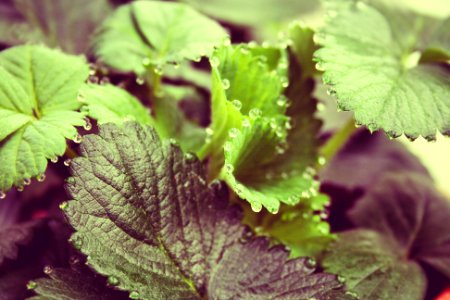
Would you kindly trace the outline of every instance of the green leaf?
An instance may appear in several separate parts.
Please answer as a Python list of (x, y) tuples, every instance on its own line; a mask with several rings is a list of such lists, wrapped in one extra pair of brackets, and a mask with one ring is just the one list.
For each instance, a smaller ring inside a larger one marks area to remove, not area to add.
[(354, 230), (339, 234), (337, 242), (331, 245), (322, 262), (323, 267), (328, 271), (334, 273), (339, 274), (352, 294), (356, 294), (359, 299), (367, 299), (388, 300), (392, 299), (405, 300), (421, 300), (424, 296), (426, 285), (426, 278), (418, 264), (413, 261), (407, 260), (401, 251), (393, 241), (384, 237), (376, 232), (368, 230)]
[(80, 91), (80, 99), (82, 99), (85, 104), (82, 111), (86, 111), (89, 117), (97, 120), (99, 124), (109, 123), (110, 122), (118, 124), (132, 120), (144, 125), (146, 124), (153, 125), (153, 120), (148, 109), (143, 106), (139, 101), (139, 100), (125, 90), (112, 85), (104, 85), (86, 84)]
[(83, 0), (76, 1), (68, 0), (11, 0), (4, 4), (9, 13), (5, 16), (2, 11), (0, 22), (0, 41), (9, 45), (14, 45), (28, 43), (44, 43), (51, 47), (59, 47), (68, 52), (75, 53), (82, 53), (87, 52), (90, 40), (89, 37), (101, 22), (111, 11), (111, 6), (107, 0), (95, 0), (97, 1)]
[(77, 99), (78, 90), (87, 78), (89, 70), (84, 58), (66, 55), (56, 50), (52, 50), (39, 46), (20, 46), (0, 52), (0, 190), (8, 190), (12, 185), (23, 186), (23, 180), (43, 174), (47, 165), (47, 160), (63, 154), (66, 148), (65, 138), (77, 139), (77, 132), (74, 126), (80, 126), (84, 124), (83, 115), (76, 111), (81, 104)]
[(130, 291), (130, 296), (141, 299), (200, 299), (206, 296), (213, 299), (311, 299), (335, 299), (330, 295), (345, 295), (334, 275), (314, 272), (314, 267), (304, 259), (288, 260), (288, 252), (281, 246), (270, 248), (267, 239), (254, 237), (240, 222), (241, 214), (237, 207), (229, 206), (226, 190), (220, 183), (207, 186), (202, 165), (195, 157), (189, 154), (183, 155), (179, 148), (170, 143), (162, 143), (153, 129), (133, 123), (125, 123), (120, 127), (111, 123), (100, 127), (100, 134), (86, 136), (81, 147), (82, 156), (74, 159), (71, 165), (71, 171), (74, 176), (68, 179), (68, 190), (75, 200), (71, 201), (64, 207), (67, 217), (76, 230), (71, 240), (87, 257), (88, 264), (101, 274), (107, 276), (119, 289)]
[(427, 50), (426, 37), (434, 34), (429, 30), (435, 27), (436, 21), (416, 14), (372, 1), (370, 5), (360, 2), (348, 4), (334, 12), (336, 16), (331, 18), (324, 28), (316, 35), (317, 41), (322, 47), (315, 53), (319, 68), (324, 70), (323, 81), (330, 86), (330, 91), (337, 97), (339, 108), (354, 111), (357, 123), (364, 124), (372, 131), (381, 128), (391, 137), (397, 137), (403, 134), (412, 139), (422, 136), (429, 140), (435, 140), (436, 130), (450, 136), (450, 78), (448, 70), (443, 65), (420, 63), (421, 52)]
[(149, 1), (137, 1), (127, 5), (121, 6), (104, 22), (94, 42), (94, 53), (107, 64), (120, 71), (132, 71), (138, 74), (146, 73), (147, 68), (151, 66), (159, 68), (167, 63), (179, 63), (186, 59), (191, 60), (196, 60), (203, 56), (209, 56), (212, 52), (214, 47), (224, 42), (228, 37), (226, 31), (216, 22), (200, 14), (189, 6), (181, 3)]
[(188, 119), (187, 117), (180, 107), (182, 101), (190, 101), (188, 105), (191, 105), (197, 101), (201, 101), (200, 96), (193, 88), (189, 87), (173, 86), (166, 85), (163, 87), (164, 95), (161, 99), (157, 99), (154, 104), (155, 116), (155, 128), (161, 138), (173, 138), (179, 143), (181, 148), (185, 151), (195, 152), (203, 147), (205, 139), (205, 129)]
[(325, 206), (329, 204), (329, 200), (327, 196), (320, 194), (303, 201), (295, 206), (281, 206), (278, 214), (272, 214), (264, 212), (256, 214), (252, 211), (245, 212), (244, 219), (244, 223), (251, 225), (258, 235), (268, 236), (277, 243), (281, 243), (287, 246), (290, 251), (290, 257), (296, 257), (307, 256), (316, 257), (320, 255), (330, 242), (335, 241), (335, 236), (330, 233), (330, 226), (325, 220), (328, 216)]

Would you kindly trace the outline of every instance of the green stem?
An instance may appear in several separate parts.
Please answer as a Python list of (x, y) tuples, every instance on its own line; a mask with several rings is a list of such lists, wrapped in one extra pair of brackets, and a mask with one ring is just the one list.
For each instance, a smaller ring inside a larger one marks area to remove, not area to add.
[(324, 158), (326, 162), (330, 161), (342, 147), (347, 141), (354, 132), (356, 128), (353, 118), (351, 118), (341, 129), (334, 134), (320, 150), (320, 155)]

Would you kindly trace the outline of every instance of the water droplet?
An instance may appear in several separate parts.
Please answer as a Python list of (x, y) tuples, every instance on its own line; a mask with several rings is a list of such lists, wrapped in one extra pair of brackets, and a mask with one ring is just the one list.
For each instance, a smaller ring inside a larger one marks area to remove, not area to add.
[(305, 262), (305, 266), (308, 268), (313, 269), (317, 266), (317, 263), (315, 259), (313, 258), (307, 258)]
[(329, 215), (327, 211), (324, 211), (320, 213), (320, 216), (322, 220), (324, 220), (328, 219)]
[(290, 119), (286, 121), (285, 124), (285, 128), (288, 130), (292, 129), (293, 126), (292, 123), (291, 119)]
[(239, 133), (239, 130), (235, 128), (231, 128), (228, 133), (230, 138), (232, 138), (232, 139), (237, 137)]
[(260, 212), (262, 209), (262, 204), (257, 202), (252, 202), (251, 205), (251, 209), (255, 212)]
[(52, 158), (51, 159), (52, 164), (53, 163), (57, 163), (58, 161), (58, 157), (56, 156)]
[(78, 132), (73, 139), (73, 142), (78, 144), (82, 142), (82, 137)]
[(251, 48), (256, 48), (258, 45), (256, 41), (251, 41), (248, 43), (248, 47)]
[(138, 300), (140, 297), (139, 293), (135, 291), (133, 291), (129, 294), (129, 298), (134, 300)]
[(357, 298), (358, 299), (359, 299), (359, 295), (357, 293), (350, 291), (346, 291), (345, 294), (346, 295)]
[(90, 77), (89, 75), (88, 82), (94, 84), (98, 84), (99, 82), (99, 78), (96, 76), (91, 75)]
[(45, 180), (46, 176), (45, 174), (41, 174), (36, 177), (36, 178), (38, 182), (43, 182)]
[(65, 160), (64, 161), (64, 165), (66, 166), (70, 166), (72, 160), (69, 158)]
[(257, 118), (261, 116), (262, 114), (261, 110), (257, 108), (254, 108), (249, 111), (249, 116), (254, 119), (255, 118)]
[(146, 82), (145, 81), (143, 78), (139, 77), (136, 78), (136, 82), (138, 85), (142, 85)]
[(114, 286), (120, 285), (119, 284), (119, 279), (117, 277), (113, 276), (109, 276), (107, 279), (108, 284)]
[(210, 61), (211, 67), (216, 68), (220, 65), (220, 62), (218, 57), (214, 56), (212, 57), (211, 57)]
[(321, 167), (322, 166), (326, 164), (326, 160), (325, 157), (321, 156), (318, 158), (318, 163)]
[(285, 132), (279, 128), (277, 129), (275, 133), (277, 137), (282, 138), (284, 136)]
[(230, 88), (230, 81), (227, 79), (223, 79), (222, 82), (223, 89), (226, 90)]
[(272, 129), (276, 129), (278, 126), (278, 125), (275, 119), (273, 118), (272, 118), (269, 123), (269, 125)]
[(142, 61), (142, 65), (147, 68), (148, 67), (149, 67), (151, 63), (150, 59), (146, 57), (146, 59), (145, 57)]
[(84, 118), (85, 124), (83, 126), (84, 129), (88, 131), (92, 129), (92, 125), (89, 118), (85, 117), (87, 118)]
[(192, 162), (196, 161), (196, 158), (195, 154), (191, 153), (192, 152), (187, 152), (184, 156), (186, 161), (188, 162)]
[(159, 65), (154, 68), (154, 73), (157, 75), (161, 76), (163, 74), (163, 70), (162, 66)]
[(44, 267), (43, 271), (46, 275), (50, 275), (53, 271), (53, 268), (52, 267), (47, 265), (47, 266)]
[(242, 127), (250, 127), (251, 125), (250, 121), (247, 119), (243, 119), (242, 122)]
[(29, 178), (27, 178), (23, 180), (23, 184), (26, 186), (30, 185), (31, 183), (31, 179)]
[(230, 150), (231, 151), (232, 146), (230, 142), (225, 142), (224, 146), (224, 150), (227, 154)]
[(59, 206), (60, 209), (64, 211), (68, 208), (68, 202), (64, 201), (65, 202), (62, 202)]
[(281, 84), (283, 88), (287, 88), (289, 86), (289, 82), (287, 80), (283, 80), (282, 79)]
[(231, 102), (234, 107), (238, 110), (241, 110), (242, 106), (242, 105), (241, 101), (240, 101), (236, 99), (237, 100), (234, 100)]
[(340, 275), (339, 276), (338, 274), (337, 279), (340, 283), (345, 283), (346, 281), (345, 277), (344, 277)]
[(287, 101), (285, 97), (281, 96), (280, 96), (277, 101), (277, 105), (281, 107), (287, 106), (286, 105)]
[(320, 111), (324, 111), (326, 107), (323, 103), (319, 102), (320, 103), (317, 103), (316, 107), (317, 111), (322, 112)]
[(37, 283), (34, 281), (30, 281), (26, 284), (28, 285), (26, 286), (28, 290), (32, 290), (36, 288), (37, 287)]
[(6, 197), (6, 193), (4, 191), (0, 190), (0, 199), (5, 199)]
[(231, 174), (234, 170), (234, 168), (232, 164), (228, 163), (226, 163), (225, 166), (225, 170), (229, 173)]
[(268, 207), (268, 211), (272, 214), (277, 214), (279, 211), (279, 205), (271, 207)]
[(16, 188), (18, 192), (22, 192), (24, 190), (24, 186), (17, 186)]

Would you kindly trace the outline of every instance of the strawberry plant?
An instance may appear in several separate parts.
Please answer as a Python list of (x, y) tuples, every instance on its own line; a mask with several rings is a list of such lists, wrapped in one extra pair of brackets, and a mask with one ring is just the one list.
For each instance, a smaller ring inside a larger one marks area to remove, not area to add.
[(450, 199), (439, 190), (426, 167), (397, 138), (436, 140), (437, 133), (450, 137), (450, 36), (448, 16), (425, 14), (406, 1), (397, 3), (381, 0), (274, 1), (262, 0), (257, 5), (235, 1), (126, 1), (10, 0), (0, 3), (0, 299), (56, 299), (293, 299), (316, 300), (392, 299), (411, 300), (446, 298), (450, 281)]

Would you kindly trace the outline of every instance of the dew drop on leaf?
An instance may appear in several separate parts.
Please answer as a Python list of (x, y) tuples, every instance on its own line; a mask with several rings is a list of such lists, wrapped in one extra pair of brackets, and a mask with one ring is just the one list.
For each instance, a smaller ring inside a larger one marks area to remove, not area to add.
[(67, 159), (65, 160), (64, 161), (64, 165), (66, 166), (70, 166), (71, 163), (71, 159)]
[(82, 137), (78, 132), (73, 139), (73, 142), (78, 144), (82, 142)]
[(37, 287), (37, 283), (34, 281), (29, 281), (27, 284), (26, 288), (29, 290), (32, 290), (36, 288)]
[(66, 210), (68, 206), (68, 202), (64, 201), (65, 202), (62, 202), (59, 206), (60, 209), (64, 211)]
[(305, 262), (305, 266), (311, 269), (315, 268), (317, 264), (316, 260), (313, 258), (307, 258)]
[(46, 176), (45, 174), (42, 174), (36, 177), (36, 178), (38, 182), (43, 182), (45, 180)]
[(84, 129), (88, 131), (92, 129), (92, 125), (89, 118), (85, 117), (87, 118), (84, 118), (85, 124), (83, 126)]
[(26, 186), (30, 185), (31, 183), (31, 179), (29, 178), (27, 178), (23, 180), (23, 184)]
[(129, 298), (135, 300), (139, 299), (140, 297), (139, 293), (135, 291), (133, 291), (129, 294)]
[(16, 187), (17, 191), (22, 192), (24, 190), (24, 186), (17, 186), (17, 189)]
[(149, 67), (151, 63), (150, 59), (146, 57), (146, 59), (145, 57), (142, 61), (142, 65), (147, 68), (148, 67)]
[(189, 162), (194, 162), (196, 160), (196, 156), (192, 153), (191, 152), (187, 152), (184, 156), (186, 161)]
[(345, 283), (346, 281), (345, 277), (344, 277), (340, 275), (339, 276), (338, 274), (337, 279), (340, 283)]
[(53, 163), (57, 163), (58, 161), (58, 157), (56, 156), (52, 158), (51, 159), (52, 164)]
[(5, 199), (6, 197), (6, 193), (4, 191), (0, 190), (0, 199)]
[(251, 125), (249, 120), (248, 119), (244, 119), (242, 122), (242, 127), (250, 127)]
[(234, 100), (231, 102), (234, 107), (238, 110), (241, 110), (242, 106), (242, 105), (241, 101), (237, 100)]
[(226, 163), (225, 166), (225, 170), (229, 173), (231, 174), (234, 170), (234, 168), (232, 164), (228, 163)]
[(53, 271), (53, 268), (52, 267), (47, 265), (47, 266), (44, 267), (44, 270), (43, 270), (46, 275), (50, 275)]
[(210, 59), (210, 61), (211, 67), (216, 68), (220, 65), (220, 62), (218, 57), (214, 56)]
[(223, 89), (226, 90), (230, 88), (230, 81), (227, 79), (223, 79), (222, 82)]
[(261, 116), (262, 114), (261, 110), (257, 108), (254, 108), (249, 111), (249, 116), (252, 118), (257, 118)]
[(119, 285), (119, 279), (117, 277), (113, 276), (109, 276), (107, 280), (108, 284), (114, 286), (115, 286)]
[(146, 82), (145, 81), (143, 78), (139, 77), (137, 77), (136, 80), (136, 84), (141, 85), (142, 85)]
[(236, 138), (238, 136), (239, 130), (235, 128), (231, 128), (229, 131), (229, 137), (232, 138)]
[(260, 212), (262, 209), (262, 205), (261, 203), (253, 202), (251, 204), (251, 209), (255, 212)]
[(161, 76), (163, 74), (163, 70), (162, 66), (159, 65), (154, 68), (154, 73), (157, 75)]
[(320, 166), (324, 166), (326, 164), (326, 160), (325, 157), (320, 156), (318, 159), (318, 163)]

